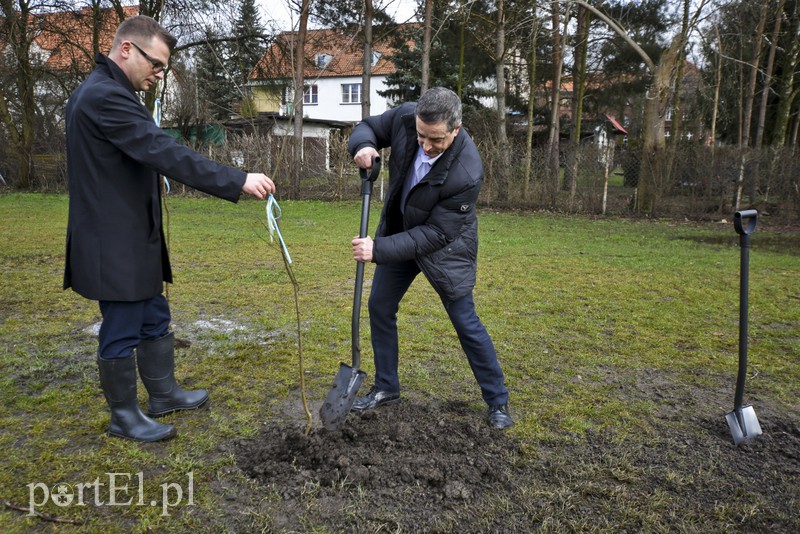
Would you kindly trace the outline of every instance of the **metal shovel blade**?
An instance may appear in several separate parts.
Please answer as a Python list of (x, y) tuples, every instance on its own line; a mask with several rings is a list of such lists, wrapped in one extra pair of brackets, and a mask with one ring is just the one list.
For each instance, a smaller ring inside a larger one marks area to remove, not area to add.
[(761, 428), (753, 408), (750, 404), (727, 413), (725, 417), (730, 430), (735, 446), (741, 443), (754, 438), (762, 434)]
[(324, 428), (335, 431), (345, 420), (353, 405), (358, 391), (366, 376), (364, 372), (356, 369), (344, 363), (340, 363), (339, 371), (335, 377), (333, 386), (326, 397), (320, 410), (320, 415)]

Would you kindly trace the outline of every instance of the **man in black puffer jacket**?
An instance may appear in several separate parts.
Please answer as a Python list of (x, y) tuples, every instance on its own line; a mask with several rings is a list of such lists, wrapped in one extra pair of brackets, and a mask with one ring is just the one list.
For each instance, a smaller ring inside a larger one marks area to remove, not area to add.
[(483, 178), (482, 162), (475, 144), (461, 125), (461, 103), (457, 95), (448, 89), (436, 87), (425, 92), (417, 104), (408, 103), (379, 115), (366, 118), (354, 128), (349, 141), (349, 150), (359, 168), (370, 168), (379, 149), (391, 147), (389, 190), (374, 239), (356, 237), (352, 242), (355, 261), (377, 263), (369, 301), (371, 335), (376, 372), (374, 385), (367, 395), (355, 400), (353, 411), (361, 411), (399, 402), (397, 311), (401, 300), (417, 275), (422, 272), (437, 292), (452, 322), (489, 409), (489, 423), (496, 428), (505, 428), (513, 424), (508, 408), (508, 393), (492, 341), (476, 313), (472, 293), (476, 279), (478, 239), (477, 230), (476, 203)]

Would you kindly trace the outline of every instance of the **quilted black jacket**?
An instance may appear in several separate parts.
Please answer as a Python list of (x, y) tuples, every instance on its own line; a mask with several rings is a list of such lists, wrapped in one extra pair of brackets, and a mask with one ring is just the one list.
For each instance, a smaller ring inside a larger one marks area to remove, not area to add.
[(400, 205), (403, 183), (414, 160), (418, 145), (416, 133), (415, 112), (416, 104), (408, 103), (379, 115), (366, 118), (354, 128), (349, 141), (349, 153), (354, 156), (362, 147), (371, 146), (377, 149), (392, 147), (389, 162), (389, 188), (374, 239), (373, 262), (379, 264), (414, 260), (440, 296), (446, 301), (455, 300), (471, 292), (475, 285), (478, 247), (476, 204), (483, 178), (482, 162), (476, 146), (463, 127), (452, 144), (435, 163), (426, 177), (409, 192), (403, 212)]

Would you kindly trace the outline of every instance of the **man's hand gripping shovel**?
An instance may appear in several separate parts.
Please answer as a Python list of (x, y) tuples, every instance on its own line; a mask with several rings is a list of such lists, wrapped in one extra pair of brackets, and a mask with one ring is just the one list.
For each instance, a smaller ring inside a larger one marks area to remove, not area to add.
[[(326, 397), (320, 410), (320, 416), (324, 427), (329, 430), (335, 430), (343, 423), (351, 409), (358, 391), (366, 376), (364, 372), (360, 370), (360, 346), (359, 335), (361, 302), (364, 272), (364, 262), (357, 262), (352, 319), (352, 366), (341, 363), (332, 388)], [(372, 159), (372, 169), (359, 169), (362, 182), (362, 203), (361, 220), (359, 236), (363, 238), (368, 236), (369, 206), (374, 182), (380, 173), (381, 160), (377, 156)]]

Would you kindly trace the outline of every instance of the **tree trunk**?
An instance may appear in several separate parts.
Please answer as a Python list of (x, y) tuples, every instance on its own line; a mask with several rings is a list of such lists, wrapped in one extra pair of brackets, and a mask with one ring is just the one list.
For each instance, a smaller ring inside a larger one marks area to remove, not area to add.
[(740, 158), (739, 175), (737, 181), (736, 195), (734, 202), (734, 209), (738, 211), (741, 203), (744, 186), (744, 181), (747, 157), (747, 151), (750, 145), (750, 133), (752, 121), (752, 113), (755, 97), (755, 93), (761, 56), (763, 47), (762, 44), (769, 0), (762, 0), (761, 8), (755, 34), (750, 76), (744, 103), (743, 119), (742, 124), (742, 138), (740, 146)]
[(762, 144), (765, 130), (766, 114), (769, 95), (771, 88), (774, 65), (777, 48), (783, 16), (783, 11), (786, 0), (779, 0), (775, 18), (767, 64), (764, 79), (758, 117), (756, 134), (754, 146), (758, 149)]
[(364, 31), (364, 36), (362, 84), (362, 94), (361, 113), (363, 119), (371, 115), (371, 73), (372, 67), (373, 21), (373, 4), (372, 0), (365, 0), (365, 6)]
[(496, 163), (494, 172), (497, 195), (499, 200), (503, 202), (507, 201), (509, 196), (509, 185), (511, 176), (509, 146), (507, 135), (505, 61), (506, 50), (505, 35), (505, 7), (504, 0), (498, 0), (496, 4), (497, 9), (496, 16), (496, 25), (494, 58), (495, 64), (496, 90), (497, 143)]
[(425, 0), (425, 13), (422, 56), (421, 75), (421, 93), (426, 91), (429, 87), (430, 71), (430, 57), (433, 11), (433, 6), (434, 0)]
[(496, 89), (496, 98), (497, 102), (496, 107), (498, 123), (497, 131), (498, 141), (503, 147), (507, 144), (506, 123), (506, 102), (505, 63), (505, 23), (504, 0), (497, 0), (496, 34), (495, 51), (494, 55), (495, 59)]
[(530, 39), (530, 49), (528, 70), (529, 84), (529, 97), (527, 115), (526, 147), (525, 158), (525, 172), (523, 192), (523, 200), (528, 201), (530, 197), (530, 187), (532, 176), (533, 136), (534, 132), (535, 104), (536, 72), (538, 24), (535, 16), (537, 8), (537, 0), (532, 0), (532, 25)]
[(716, 82), (712, 114), (711, 131), (712, 155), (714, 154), (716, 143), (716, 126), (719, 106), (720, 94), (720, 90), (722, 83), (722, 79), (723, 51), (721, 37), (719, 33), (718, 27), (715, 26), (715, 30), (718, 43)]
[(674, 145), (678, 143), (682, 134), (682, 116), (683, 114), (681, 96), (682, 98), (682, 86), (686, 49), (686, 45), (688, 41), (689, 8), (690, 0), (684, 0), (681, 31), (680, 37), (681, 41), (677, 61), (672, 104), (672, 115), (670, 144)]
[(562, 66), (563, 59), (560, 28), (560, 5), (559, 0), (555, 0), (551, 3), (552, 43), (552, 55), (553, 75), (550, 98), (551, 102), (551, 112), (549, 128), (548, 151), (549, 149), (548, 166), (550, 181), (549, 187), (552, 207), (555, 209), (560, 179), (560, 113), (559, 115)]
[(792, 10), (790, 32), (791, 46), (785, 53), (782, 69), (782, 74), (777, 88), (778, 98), (778, 105), (772, 135), (772, 145), (777, 147), (785, 144), (792, 107), (797, 94), (794, 88), (795, 73), (798, 67), (798, 60), (800, 56), (800, 10), (796, 1)]
[[(10, 138), (10, 148), (7, 152), (13, 166), (14, 184), (17, 189), (29, 189), (34, 181), (35, 170), (33, 162), (33, 153), (35, 118), (37, 114), (37, 107), (35, 99), (35, 84), (30, 51), (31, 43), (35, 33), (29, 29), (30, 11), (29, 2), (19, 2), (19, 10), (10, 2), (2, 2), (2, 16), (6, 19), (4, 24), (8, 31), (7, 44), (16, 63), (17, 70), (12, 88), (0, 87), (0, 116)], [(19, 108), (14, 113), (8, 104), (15, 101), (19, 103)]]
[(294, 121), (293, 168), (293, 179), (291, 191), (292, 198), (299, 198), (300, 192), (300, 181), (302, 173), (303, 149), (303, 112), (304, 90), (304, 69), (305, 65), (304, 48), (306, 40), (308, 19), (309, 15), (310, 0), (302, 0), (297, 41), (295, 45), (295, 77), (294, 84), (295, 88), (293, 113)]
[(563, 189), (570, 192), (570, 202), (574, 201), (577, 189), (577, 180), (579, 169), (579, 159), (581, 136), (583, 101), (586, 84), (586, 67), (589, 31), (589, 12), (582, 6), (578, 6), (576, 40), (574, 55), (572, 107), (572, 126), (570, 134), (570, 147), (567, 164), (565, 170)]
[(460, 8), (459, 48), (459, 69), (456, 94), (461, 98), (462, 96), (464, 79), (463, 81), (466, 42), (465, 37), (466, 26), (470, 16), (473, 3), (469, 2), (466, 3), (462, 0)]

